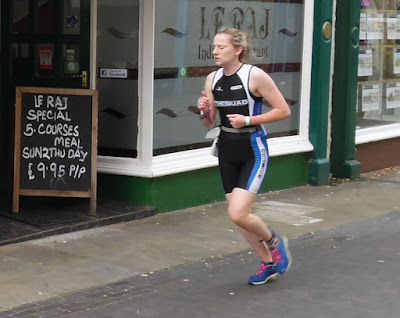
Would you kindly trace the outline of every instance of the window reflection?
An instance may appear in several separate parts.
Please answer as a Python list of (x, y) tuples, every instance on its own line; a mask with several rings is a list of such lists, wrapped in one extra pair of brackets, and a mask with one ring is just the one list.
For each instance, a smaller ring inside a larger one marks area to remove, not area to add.
[(37, 15), (38, 13), (37, 22), (37, 29), (38, 33), (42, 33), (53, 34), (56, 32), (56, 1), (54, 0), (42, 0), (38, 2), (38, 6)]
[(98, 154), (103, 155), (126, 157), (137, 157), (138, 113), (138, 54), (139, 38), (138, 34), (139, 24), (139, 1), (129, 1), (115, 2), (103, 0), (98, 0), (97, 64), (98, 76), (96, 85), (99, 92), (99, 121)]
[(10, 51), (11, 49), (10, 56), (11, 60), (10, 67), (10, 76), (15, 78), (15, 80), (20, 82), (24, 82), (30, 79), (31, 75), (29, 71), (30, 69), (29, 48), (29, 44), (25, 43), (15, 43), (10, 46)]
[(80, 30), (81, 22), (80, 24), (81, 15), (80, 11), (81, 1), (79, 0), (66, 0), (61, 2), (63, 2), (63, 22), (62, 20), (64, 34), (75, 35), (73, 34), (77, 35), (80, 34)]
[[(253, 58), (251, 63), (263, 68), (276, 82), (291, 108), (292, 114), (290, 118), (280, 122), (266, 125), (269, 138), (299, 134), (302, 57), (303, 22), (304, 3), (285, 1), (285, 3), (270, 1), (226, 1), (198, 0), (157, 0), (155, 10), (155, 48), (154, 119), (154, 154), (156, 155), (209, 146), (210, 142), (204, 139), (206, 131), (199, 119), (197, 108), (197, 100), (203, 88), (206, 75), (215, 68), (212, 51), (212, 43), (214, 35), (221, 26), (233, 26), (249, 33), (253, 50)], [(264, 111), (271, 109), (264, 106)]]
[(23, 33), (28, 31), (30, 27), (30, 21), (29, 16), (30, 18), (29, 4), (29, 0), (15, 0), (13, 1), (12, 10), (12, 18), (13, 16), (12, 25), (12, 32), (15, 33)]

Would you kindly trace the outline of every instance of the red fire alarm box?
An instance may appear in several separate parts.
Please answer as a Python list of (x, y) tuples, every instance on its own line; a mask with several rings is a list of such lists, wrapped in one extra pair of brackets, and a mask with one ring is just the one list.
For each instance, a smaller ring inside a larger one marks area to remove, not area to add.
[(53, 54), (54, 50), (53, 46), (49, 46), (47, 45), (45, 46), (40, 46), (39, 49), (39, 69), (42, 70), (52, 70), (53, 68)]

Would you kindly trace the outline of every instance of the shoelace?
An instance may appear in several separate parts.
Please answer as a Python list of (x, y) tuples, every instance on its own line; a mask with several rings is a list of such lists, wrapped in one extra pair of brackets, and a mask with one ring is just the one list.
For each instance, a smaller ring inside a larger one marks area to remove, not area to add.
[(263, 263), (262, 263), (259, 269), (255, 275), (255, 276), (259, 276), (262, 275), (265, 270), (268, 266)]
[(277, 246), (276, 248), (275, 248), (271, 251), (273, 259), (275, 263), (275, 264), (280, 263), (282, 259), (282, 255), (279, 252), (279, 250)]

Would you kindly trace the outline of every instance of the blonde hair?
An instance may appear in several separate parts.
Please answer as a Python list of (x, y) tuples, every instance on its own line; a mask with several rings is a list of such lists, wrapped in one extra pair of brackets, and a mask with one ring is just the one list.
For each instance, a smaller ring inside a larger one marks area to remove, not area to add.
[(221, 34), (221, 33), (230, 35), (233, 46), (238, 47), (242, 47), (242, 51), (240, 55), (239, 56), (239, 60), (242, 62), (247, 62), (250, 60), (252, 53), (251, 49), (249, 36), (248, 33), (235, 28), (222, 27), (217, 33), (217, 34)]

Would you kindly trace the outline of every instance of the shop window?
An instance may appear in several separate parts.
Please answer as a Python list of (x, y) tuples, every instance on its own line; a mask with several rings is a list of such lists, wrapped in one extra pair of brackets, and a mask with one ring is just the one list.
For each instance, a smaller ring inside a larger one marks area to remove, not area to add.
[[(301, 103), (300, 102), (304, 13), (304, 1), (287, 1), (283, 2), (259, 1), (223, 1), (199, 0), (155, 0), (154, 103), (154, 138), (153, 153), (157, 155), (210, 146), (210, 142), (204, 139), (206, 130), (200, 122), (197, 107), (197, 100), (203, 88), (206, 75), (216, 68), (212, 56), (213, 37), (220, 26), (233, 26), (249, 33), (254, 54), (250, 63), (265, 69), (275, 81), (292, 110), (292, 116), (284, 121), (269, 124), (265, 126), (270, 138), (299, 135)], [(263, 111), (269, 111), (267, 105)]]
[(13, 75), (17, 82), (18, 81), (23, 82), (31, 79), (32, 73), (31, 75), (30, 69), (31, 63), (29, 57), (29, 43), (14, 43), (10, 45), (10, 72), (9, 76)]
[(39, 1), (37, 4), (37, 22), (37, 32), (39, 33), (54, 34), (56, 31), (56, 1), (54, 0), (47, 0), (43, 1)]
[(63, 32), (64, 34), (75, 35), (79, 35), (80, 33), (81, 21), (81, 14), (80, 10), (81, 6), (81, 1), (79, 0), (64, 0), (66, 1), (62, 1), (63, 5)]
[(98, 151), (99, 155), (118, 157), (137, 157), (138, 113), (138, 56), (139, 36), (138, 32), (139, 26), (139, 1), (114, 1), (98, 0), (97, 63), (97, 79), (96, 86), (99, 92), (99, 118)]
[(357, 129), (367, 128), (386, 125), (400, 122), (400, 0), (361, 0), (360, 29), (360, 42), (358, 72), (358, 91), (357, 114)]
[(30, 15), (29, 0), (22, 0), (18, 1), (14, 0), (13, 2), (12, 19), (13, 17), (12, 24), (12, 32), (15, 34), (28, 32), (28, 31), (30, 27), (30, 22), (29, 17)]

